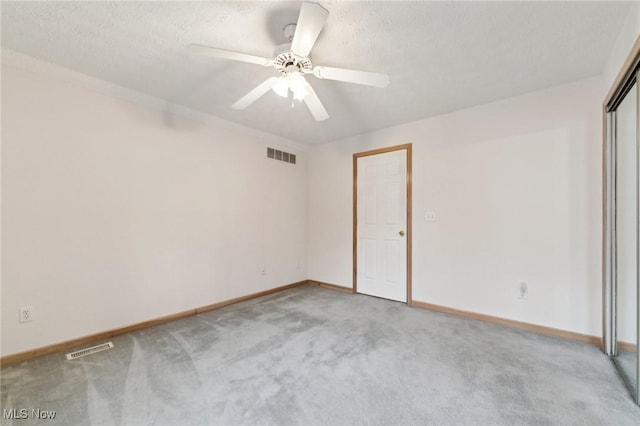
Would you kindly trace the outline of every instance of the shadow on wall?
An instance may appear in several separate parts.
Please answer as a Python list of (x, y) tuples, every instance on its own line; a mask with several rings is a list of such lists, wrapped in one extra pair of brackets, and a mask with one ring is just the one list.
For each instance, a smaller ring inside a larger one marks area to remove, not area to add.
[(182, 132), (194, 132), (201, 131), (206, 124), (208, 118), (207, 114), (192, 110), (177, 104), (160, 100), (149, 100), (135, 103), (121, 97), (112, 99), (135, 121), (152, 126), (158, 126)]
[[(138, 120), (170, 129), (189, 132), (201, 130), (206, 124), (208, 120), (215, 116), (215, 110), (221, 108), (230, 108), (228, 97), (211, 90), (215, 85), (210, 83), (229, 74), (230, 63), (222, 63), (216, 65), (212, 65), (206, 74), (183, 88), (169, 95), (167, 99), (158, 99), (150, 96), (141, 103), (152, 108), (141, 108), (120, 96), (114, 95), (125, 109)], [(195, 99), (199, 99), (202, 110), (198, 110), (184, 106), (187, 100)]]
[[(221, 78), (226, 78), (229, 74), (229, 70), (232, 64), (231, 62), (212, 63), (209, 71), (199, 79), (193, 81), (178, 92), (171, 94), (163, 114), (163, 121), (166, 127), (179, 129), (190, 130), (192, 125), (192, 121), (185, 113), (186, 107), (182, 107), (186, 101), (201, 98), (199, 103), (202, 107), (202, 111), (212, 111), (214, 115), (217, 108), (228, 108), (231, 106), (227, 104), (228, 99), (217, 91), (211, 91), (211, 88), (215, 88), (216, 84), (209, 84)], [(209, 113), (203, 112), (204, 115)], [(206, 92), (206, 96), (202, 95)]]

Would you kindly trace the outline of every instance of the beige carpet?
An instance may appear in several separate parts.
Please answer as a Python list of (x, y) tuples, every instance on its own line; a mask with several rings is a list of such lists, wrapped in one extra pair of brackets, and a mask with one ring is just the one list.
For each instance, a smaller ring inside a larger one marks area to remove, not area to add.
[(306, 286), (112, 339), (115, 349), (68, 362), (61, 353), (5, 368), (1, 373), (2, 409), (56, 410), (55, 420), (1, 420), (6, 425), (48, 424), (230, 425), (235, 424), (324, 425), (378, 424), (385, 425), (468, 424), (472, 425), (569, 424), (640, 424), (640, 408), (634, 405), (611, 361), (596, 346), (526, 333), (491, 324), (410, 308), (400, 303)]

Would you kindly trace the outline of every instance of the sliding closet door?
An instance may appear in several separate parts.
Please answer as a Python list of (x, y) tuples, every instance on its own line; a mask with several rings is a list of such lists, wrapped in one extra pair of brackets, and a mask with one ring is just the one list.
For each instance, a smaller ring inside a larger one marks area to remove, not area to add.
[(615, 241), (613, 245), (615, 252), (614, 260), (615, 306), (616, 340), (614, 360), (637, 401), (638, 397), (639, 364), (638, 359), (638, 320), (639, 254), (638, 243), (640, 215), (638, 206), (639, 198), (639, 182), (638, 163), (639, 159), (638, 138), (638, 95), (636, 82), (615, 110), (615, 130), (613, 159), (615, 160), (614, 175), (614, 231)]

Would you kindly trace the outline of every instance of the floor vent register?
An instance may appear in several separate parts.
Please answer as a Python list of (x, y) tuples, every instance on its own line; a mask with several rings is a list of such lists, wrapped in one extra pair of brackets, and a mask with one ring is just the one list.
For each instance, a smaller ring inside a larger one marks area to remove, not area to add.
[(109, 342), (103, 344), (87, 348), (73, 352), (67, 354), (66, 356), (67, 360), (71, 360), (107, 350), (108, 350), (114, 347), (113, 342)]

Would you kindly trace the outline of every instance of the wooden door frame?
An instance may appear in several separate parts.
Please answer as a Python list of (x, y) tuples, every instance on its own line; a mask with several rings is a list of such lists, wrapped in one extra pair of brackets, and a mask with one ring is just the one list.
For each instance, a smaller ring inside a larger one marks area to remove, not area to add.
[(357, 163), (359, 158), (374, 155), (403, 150), (406, 150), (406, 216), (407, 223), (406, 240), (407, 247), (406, 254), (406, 282), (406, 293), (407, 305), (412, 306), (413, 302), (412, 297), (412, 144), (408, 143), (400, 145), (372, 150), (353, 154), (353, 279), (353, 293), (357, 293), (357, 261), (358, 257), (357, 244), (357, 232), (358, 228), (357, 213), (357, 199), (358, 189), (357, 184), (358, 170)]

